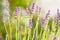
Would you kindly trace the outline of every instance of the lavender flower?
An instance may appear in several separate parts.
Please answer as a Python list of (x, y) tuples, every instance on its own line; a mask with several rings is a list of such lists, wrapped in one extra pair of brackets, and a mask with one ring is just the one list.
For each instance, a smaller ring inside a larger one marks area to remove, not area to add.
[(37, 11), (39, 15), (41, 11), (41, 7), (37, 6)]
[(14, 14), (15, 18), (17, 18), (17, 17), (20, 12), (20, 7), (16, 7)]
[(60, 18), (60, 13), (58, 8), (57, 11), (57, 18)]
[(32, 13), (34, 13), (35, 5), (35, 3), (33, 3), (32, 6)]
[(50, 14), (50, 10), (48, 10), (48, 14), (47, 12), (45, 19), (46, 18), (47, 20)]
[(32, 9), (34, 9), (35, 3), (32, 4)]
[(45, 19), (46, 18), (42, 18), (41, 21), (42, 26), (41, 24), (42, 28), (41, 26), (42, 30), (44, 29)]
[(32, 19), (29, 19), (29, 28), (32, 28)]
[(46, 19), (42, 18), (42, 24), (44, 24), (45, 20)]

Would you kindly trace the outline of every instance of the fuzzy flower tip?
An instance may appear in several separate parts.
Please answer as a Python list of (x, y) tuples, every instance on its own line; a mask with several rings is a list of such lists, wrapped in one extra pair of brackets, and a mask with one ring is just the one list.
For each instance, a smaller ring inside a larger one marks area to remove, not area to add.
[(48, 13), (46, 15), (46, 20), (48, 18), (50, 14), (50, 10), (48, 10)]
[(60, 13), (58, 8), (57, 11), (57, 17), (60, 18)]

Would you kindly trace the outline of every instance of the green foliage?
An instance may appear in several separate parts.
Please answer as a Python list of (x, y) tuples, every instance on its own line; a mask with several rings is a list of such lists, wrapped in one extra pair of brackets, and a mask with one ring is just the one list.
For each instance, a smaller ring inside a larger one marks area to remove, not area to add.
[(2, 18), (2, 14), (0, 12), (0, 33), (2, 33), (2, 39), (5, 40), (6, 38), (6, 31), (4, 25)]
[(16, 6), (20, 6), (21, 8), (25, 8), (31, 4), (33, 0), (8, 0), (10, 5), (10, 9), (13, 10), (14, 10)]
[(52, 29), (52, 18), (50, 18), (48, 24), (48, 25), (49, 28), (51, 33)]

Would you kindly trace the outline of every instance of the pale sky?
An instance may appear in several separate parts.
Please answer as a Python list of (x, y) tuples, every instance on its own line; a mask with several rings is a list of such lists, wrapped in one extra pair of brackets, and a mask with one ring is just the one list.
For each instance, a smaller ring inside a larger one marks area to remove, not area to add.
[(47, 10), (49, 10), (50, 8), (51, 12), (51, 16), (54, 16), (56, 14), (56, 10), (59, 8), (60, 10), (60, 0), (36, 0), (37, 5), (41, 6), (43, 10), (47, 12)]

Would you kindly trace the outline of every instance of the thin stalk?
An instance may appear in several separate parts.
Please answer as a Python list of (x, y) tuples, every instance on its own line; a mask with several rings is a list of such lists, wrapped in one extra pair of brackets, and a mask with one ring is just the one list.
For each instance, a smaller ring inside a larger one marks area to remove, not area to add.
[(12, 40), (12, 28), (10, 20), (10, 18), (8, 22), (9, 22), (10, 33), (7, 34), (10, 35), (10, 39), (8, 40)]
[(46, 37), (47, 26), (48, 28), (48, 23), (49, 19), (47, 20), (46, 21), (46, 25), (44, 25), (44, 31), (42, 40), (46, 40), (45, 35)]

